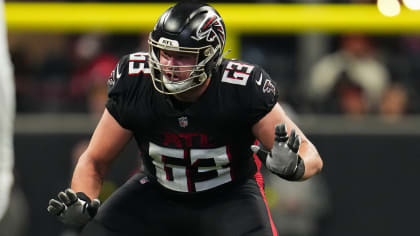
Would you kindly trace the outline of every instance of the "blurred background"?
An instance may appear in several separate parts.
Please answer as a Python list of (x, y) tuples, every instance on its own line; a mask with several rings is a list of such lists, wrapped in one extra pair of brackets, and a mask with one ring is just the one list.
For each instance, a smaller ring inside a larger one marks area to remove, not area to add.
[[(420, 150), (420, 20), (420, 0), (379, 0), (384, 6), (373, 0), (262, 0), (258, 1), (210, 1), (221, 14), (227, 27), (227, 49), (233, 49), (227, 57), (240, 59), (263, 67), (277, 83), (281, 95), (279, 101), (317, 147), (324, 160), (324, 171), (318, 176), (303, 183), (291, 183), (265, 173), (266, 191), (273, 217), (279, 229), (279, 235), (295, 236), (330, 235), (416, 235), (420, 194), (419, 182)], [(51, 1), (40, 3), (36, 1), (6, 1), (6, 13), (9, 47), (15, 74), (17, 111), (15, 130), (15, 186), (8, 218), (0, 227), (8, 232), (0, 235), (44, 236), (49, 235), (69, 236), (76, 234), (70, 229), (66, 229), (54, 218), (48, 215), (46, 209), (49, 199), (68, 186), (75, 161), (85, 147), (106, 102), (106, 82), (110, 73), (121, 56), (136, 51), (147, 51), (147, 36), (159, 16), (172, 2), (120, 1), (114, 4), (107, 1)], [(131, 143), (114, 165), (101, 196), (103, 201), (138, 168), (138, 155), (135, 144)], [(415, 6), (411, 11), (407, 4)]]

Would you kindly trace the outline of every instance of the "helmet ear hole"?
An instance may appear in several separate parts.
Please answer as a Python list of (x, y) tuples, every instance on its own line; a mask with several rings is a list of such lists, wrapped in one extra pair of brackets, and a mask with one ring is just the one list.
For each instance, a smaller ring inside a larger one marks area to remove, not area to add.
[(204, 55), (205, 56), (207, 57), (210, 56), (213, 52), (212, 48), (207, 48), (206, 50), (205, 48)]

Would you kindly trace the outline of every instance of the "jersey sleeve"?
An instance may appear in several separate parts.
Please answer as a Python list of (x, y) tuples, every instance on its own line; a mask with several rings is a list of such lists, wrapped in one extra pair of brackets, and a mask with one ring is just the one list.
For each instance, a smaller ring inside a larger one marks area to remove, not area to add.
[(267, 72), (259, 66), (255, 66), (255, 67), (250, 77), (251, 77), (247, 84), (247, 89), (248, 93), (245, 95), (248, 96), (242, 100), (247, 101), (248, 104), (245, 104), (245, 115), (248, 116), (247, 119), (250, 123), (252, 125), (256, 123), (261, 119), (268, 113), (269, 113), (277, 102), (279, 97), (277, 86), (275, 82), (271, 78)]
[(123, 128), (129, 129), (129, 123), (127, 118), (128, 102), (130, 97), (132, 85), (130, 85), (130, 79), (128, 75), (128, 65), (129, 55), (122, 57), (111, 73), (107, 83), (108, 89), (108, 99), (106, 105), (108, 111), (118, 122)]

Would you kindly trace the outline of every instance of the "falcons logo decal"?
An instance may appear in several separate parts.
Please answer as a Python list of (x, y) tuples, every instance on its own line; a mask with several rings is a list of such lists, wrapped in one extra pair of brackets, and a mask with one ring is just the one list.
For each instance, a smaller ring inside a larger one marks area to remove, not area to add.
[(200, 26), (196, 32), (196, 35), (191, 37), (194, 39), (198, 41), (204, 39), (205, 37), (208, 42), (212, 42), (216, 39), (219, 43), (222, 49), (224, 45), (225, 33), (220, 17), (214, 14), (210, 15), (208, 15), (205, 19), (200, 25)]
[(276, 88), (270, 80), (266, 80), (263, 87), (263, 92), (266, 93), (274, 93), (275, 95)]

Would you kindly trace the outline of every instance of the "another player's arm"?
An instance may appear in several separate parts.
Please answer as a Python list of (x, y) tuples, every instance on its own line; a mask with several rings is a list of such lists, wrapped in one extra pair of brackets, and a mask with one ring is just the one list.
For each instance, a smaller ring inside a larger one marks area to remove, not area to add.
[(95, 130), (91, 139), (88, 147), (84, 153), (81, 156), (78, 161), (74, 171), (72, 180), (71, 187), (75, 192), (83, 192), (91, 199), (97, 198), (100, 192), (103, 180), (111, 164), (132, 137), (131, 131), (123, 128), (105, 108), (104, 113)]
[(292, 129), (296, 130), (296, 134), (300, 136), (301, 142), (298, 152), (299, 155), (303, 161), (304, 165), (304, 174), (300, 180), (303, 180), (309, 178), (317, 173), (321, 171), (323, 164), (322, 160), (316, 148), (307, 138), (303, 133), (297, 126), (287, 115), (284, 111), (279, 104), (276, 104), (271, 111), (267, 114), (253, 126), (252, 131), (255, 136), (266, 150), (271, 150), (273, 146), (275, 137), (275, 126), (282, 123), (286, 125), (289, 136)]

